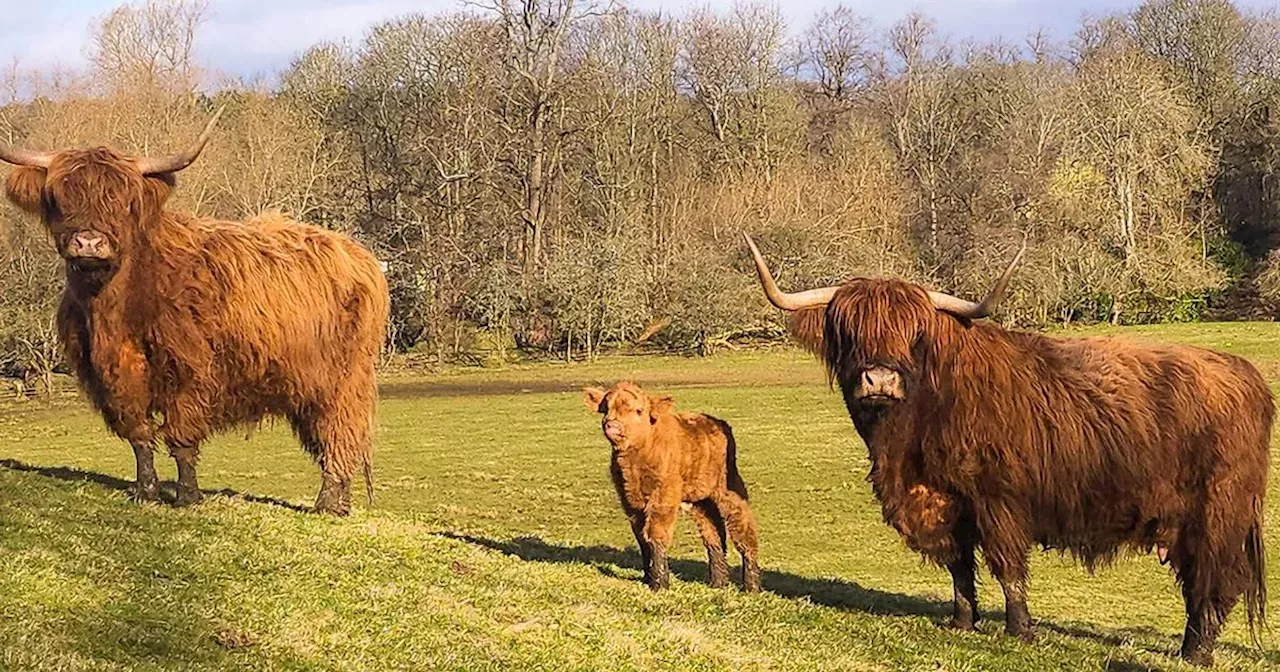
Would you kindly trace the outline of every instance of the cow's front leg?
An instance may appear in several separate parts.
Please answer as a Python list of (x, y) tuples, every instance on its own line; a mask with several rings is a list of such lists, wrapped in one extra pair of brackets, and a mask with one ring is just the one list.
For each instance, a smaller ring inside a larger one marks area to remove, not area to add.
[(1035, 634), (1031, 622), (1027, 601), (1028, 558), (1026, 549), (1005, 552), (991, 551), (984, 545), (984, 553), (987, 557), (992, 572), (1001, 585), (1005, 598), (1006, 620), (1006, 633), (1027, 642), (1033, 641)]
[(956, 543), (958, 557), (947, 565), (953, 580), (953, 618), (950, 626), (958, 630), (973, 631), (979, 618), (976, 590), (976, 564), (974, 542), (957, 536)]
[(174, 504), (179, 507), (191, 505), (199, 502), (203, 497), (198, 485), (196, 469), (199, 452), (198, 444), (192, 446), (170, 445), (170, 454), (175, 460), (178, 473), (178, 477)]
[(135, 455), (136, 465), (136, 480), (133, 493), (135, 498), (140, 501), (159, 501), (159, 482), (154, 463), (154, 441), (132, 441), (131, 444)]
[(993, 502), (982, 508), (976, 515), (976, 526), (982, 550), (992, 573), (1001, 585), (1005, 599), (1006, 621), (1006, 632), (1026, 642), (1034, 640), (1034, 633), (1027, 604), (1027, 592), (1030, 540), (1025, 531), (1027, 527), (1016, 507)]
[(164, 410), (165, 421), (161, 428), (161, 432), (177, 467), (178, 477), (175, 502), (175, 506), (187, 506), (198, 502), (203, 498), (199, 488), (196, 471), (200, 445), (208, 433), (208, 428), (201, 422), (202, 414), (197, 411), (202, 407), (199, 401), (188, 394), (180, 393), (174, 395)]
[[(136, 465), (136, 479), (132, 495), (139, 501), (159, 501), (159, 481), (154, 465), (155, 431), (151, 420), (147, 362), (141, 350), (130, 342), (105, 344), (97, 348), (90, 354), (82, 347), (81, 334), (73, 330), (63, 334), (64, 339), (72, 339), (66, 345), (68, 354), (73, 358), (77, 375), (82, 377), (82, 383), (112, 432), (129, 442), (134, 452)], [(94, 369), (103, 372), (100, 376), (93, 374)], [(92, 359), (92, 367), (85, 359)]]

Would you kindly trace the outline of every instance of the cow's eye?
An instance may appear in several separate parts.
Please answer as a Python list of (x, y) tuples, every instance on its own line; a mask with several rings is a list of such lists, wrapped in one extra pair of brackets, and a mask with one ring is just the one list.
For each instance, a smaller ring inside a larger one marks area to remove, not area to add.
[(642, 415), (642, 409), (636, 409), (636, 415)]

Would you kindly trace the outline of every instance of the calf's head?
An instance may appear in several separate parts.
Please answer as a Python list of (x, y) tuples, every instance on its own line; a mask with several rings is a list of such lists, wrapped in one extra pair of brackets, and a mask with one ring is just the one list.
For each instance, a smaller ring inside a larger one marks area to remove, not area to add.
[(837, 286), (787, 293), (780, 290), (754, 242), (746, 237), (764, 293), (774, 306), (793, 313), (792, 331), (800, 342), (824, 360), (831, 374), (839, 383), (850, 405), (869, 410), (883, 409), (910, 398), (920, 385), (939, 373), (931, 364), (939, 361), (939, 354), (971, 320), (987, 316), (1003, 297), (1013, 271), (1025, 251), (1025, 244), (982, 302), (976, 303), (895, 279), (856, 278)]
[(670, 412), (675, 405), (671, 397), (651, 397), (634, 383), (622, 382), (607, 390), (595, 387), (584, 389), (584, 403), (590, 409), (602, 415), (601, 425), (603, 433), (612, 445), (616, 448), (647, 444), (661, 415)]
[(40, 215), (68, 269), (74, 272), (97, 273), (114, 271), (134, 249), (158, 219), (174, 183), (174, 174), (193, 163), (204, 148), (223, 109), (219, 108), (194, 145), (181, 153), (162, 157), (130, 157), (105, 147), (44, 152), (0, 146), (0, 160), (17, 166), (6, 179), (6, 194), (9, 200), (25, 211)]

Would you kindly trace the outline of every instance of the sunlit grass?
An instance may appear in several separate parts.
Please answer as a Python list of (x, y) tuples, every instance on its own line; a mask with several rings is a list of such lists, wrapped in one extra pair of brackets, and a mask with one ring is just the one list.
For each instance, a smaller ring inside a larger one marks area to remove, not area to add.
[[(1054, 555), (1035, 555), (1030, 604), (1041, 638), (1031, 647), (1001, 636), (999, 587), (988, 579), (980, 590), (988, 617), (979, 634), (955, 634), (935, 626), (950, 610), (947, 572), (923, 564), (882, 521), (866, 481), (867, 455), (818, 363), (795, 350), (731, 353), (711, 358), (610, 357), (590, 364), (521, 366), (497, 370), (455, 370), (424, 378), (388, 376), (380, 411), (376, 458), (377, 502), (347, 520), (328, 520), (269, 504), (218, 496), (191, 510), (134, 505), (115, 487), (133, 477), (132, 453), (81, 404), (21, 408), (0, 414), (0, 458), (15, 461), (0, 470), (0, 669), (893, 669), (1172, 669), (1183, 621), (1180, 597), (1168, 572), (1148, 556), (1128, 558), (1094, 576)], [(638, 557), (607, 477), (607, 453), (596, 419), (581, 403), (578, 387), (627, 377), (675, 395), (679, 407), (706, 411), (732, 422), (739, 442), (739, 462), (761, 525), (765, 596), (706, 589), (704, 559), (690, 520), (678, 523), (674, 590), (653, 596), (639, 584)], [(251, 437), (225, 435), (206, 446), (199, 473), (204, 489), (234, 491), (306, 506), (314, 496), (319, 474), (281, 426)], [(1280, 369), (1280, 324), (1211, 324), (1118, 330), (1125, 337), (1216, 346), (1251, 357), (1272, 378)], [(1276, 641), (1263, 652), (1249, 646), (1242, 612), (1228, 626), (1218, 665), (1237, 670), (1280, 665)], [(1269, 549), (1280, 548), (1280, 523), (1268, 529)], [(1280, 496), (1272, 492), (1269, 520), (1280, 521)], [(172, 461), (161, 458), (162, 478), (174, 478)], [(1272, 587), (1280, 586), (1280, 561), (1271, 563)]]

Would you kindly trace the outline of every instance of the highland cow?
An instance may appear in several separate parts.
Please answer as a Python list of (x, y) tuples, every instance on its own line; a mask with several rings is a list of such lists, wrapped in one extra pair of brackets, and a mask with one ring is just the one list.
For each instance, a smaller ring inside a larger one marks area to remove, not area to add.
[(743, 558), (742, 579), (746, 591), (760, 591), (757, 524), (748, 502), (748, 492), (736, 466), (736, 444), (729, 424), (721, 420), (699, 413), (675, 413), (671, 397), (652, 398), (634, 384), (623, 382), (609, 389), (585, 388), (585, 406), (602, 414), (602, 431), (612, 447), (611, 477), (641, 551), (645, 583), (655, 591), (669, 587), (668, 554), (678, 511), (683, 508), (693, 516), (707, 552), (711, 587), (727, 586), (726, 532)]
[(1031, 545), (1069, 552), (1091, 571), (1127, 549), (1149, 552), (1156, 547), (1175, 570), (1185, 601), (1187, 621), (1180, 655), (1191, 662), (1210, 665), (1220, 627), (1243, 594), (1252, 633), (1265, 622), (1266, 595), (1263, 540), (1263, 514), (1274, 403), (1260, 372), (1240, 357), (1192, 347), (1140, 345), (1108, 338), (1055, 338), (1009, 330), (976, 319), (986, 316), (1002, 297), (1021, 251), (982, 303), (973, 303), (898, 280), (857, 278), (840, 285), (790, 294), (780, 291), (754, 243), (746, 238), (766, 296), (774, 306), (792, 312), (791, 329), (799, 341), (823, 359), (871, 456), (870, 480), (884, 516), (914, 550), (951, 572), (954, 589), (954, 628), (972, 630), (978, 617), (975, 584), (975, 549), (980, 548), (1006, 599), (1006, 632), (1029, 641), (1034, 636), (1025, 598)]
[(159, 494), (152, 450), (162, 438), (178, 467), (176, 505), (187, 505), (200, 499), (195, 467), (201, 443), (212, 433), (272, 416), (286, 417), (305, 449), (319, 462), (323, 481), (314, 507), (321, 512), (345, 514), (350, 507), (350, 484), (357, 471), (362, 471), (371, 501), (371, 436), (376, 393), (373, 368), (384, 339), (389, 303), (386, 281), (373, 254), (346, 236), (270, 214), (243, 222), (214, 221), (164, 209), (177, 173), (199, 157), (222, 110), (218, 111), (191, 149), (171, 156), (135, 158), (105, 147), (41, 153), (0, 146), (0, 160), (16, 165), (6, 179), (7, 197), (26, 212), (40, 215), (65, 263), (66, 285), (56, 319), (65, 354), (83, 390), (114, 433), (132, 444), (137, 464), (136, 497), (155, 501)]

